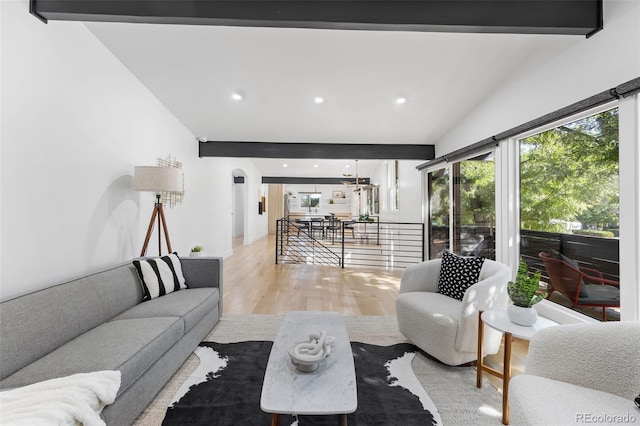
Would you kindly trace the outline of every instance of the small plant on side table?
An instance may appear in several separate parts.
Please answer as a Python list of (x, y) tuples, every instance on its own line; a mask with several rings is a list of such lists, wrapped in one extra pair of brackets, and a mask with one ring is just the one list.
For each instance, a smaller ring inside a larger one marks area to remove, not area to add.
[(203, 253), (203, 247), (199, 245), (195, 246), (191, 249), (191, 256), (201, 256)]
[(538, 293), (540, 281), (541, 271), (529, 276), (528, 267), (525, 261), (521, 258), (515, 282), (509, 282), (507, 286), (508, 294), (513, 303), (507, 309), (507, 313), (511, 321), (518, 325), (531, 326), (536, 322), (538, 314), (532, 306), (546, 298), (547, 292)]

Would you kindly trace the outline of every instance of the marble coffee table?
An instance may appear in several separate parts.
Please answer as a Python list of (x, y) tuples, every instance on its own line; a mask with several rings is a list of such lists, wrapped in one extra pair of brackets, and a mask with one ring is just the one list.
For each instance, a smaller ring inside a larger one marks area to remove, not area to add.
[[(357, 410), (357, 394), (354, 361), (348, 336), (340, 314), (333, 312), (304, 312), (290, 312), (286, 315), (274, 341), (266, 369), (261, 396), (261, 408), (264, 412), (272, 413), (272, 425), (279, 425), (279, 414), (306, 415), (339, 415), (339, 424), (346, 425), (346, 415)], [(324, 330), (335, 339), (332, 353), (322, 361), (318, 369), (310, 373), (304, 373), (297, 370), (289, 357), (288, 349), (297, 343), (308, 341), (310, 333), (318, 333)]]

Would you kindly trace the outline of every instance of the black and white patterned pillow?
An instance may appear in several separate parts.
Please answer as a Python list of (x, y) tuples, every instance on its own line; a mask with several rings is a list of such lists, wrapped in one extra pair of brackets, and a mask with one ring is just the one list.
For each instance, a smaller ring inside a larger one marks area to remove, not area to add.
[(149, 300), (183, 289), (187, 288), (186, 282), (182, 272), (181, 263), (177, 253), (172, 253), (166, 256), (141, 260), (134, 260), (133, 263), (136, 269), (143, 289), (144, 295), (143, 300)]
[(480, 273), (484, 260), (482, 257), (462, 257), (445, 250), (442, 256), (442, 260), (438, 283), (438, 292), (455, 299), (462, 300), (467, 289), (472, 285), (478, 282)]

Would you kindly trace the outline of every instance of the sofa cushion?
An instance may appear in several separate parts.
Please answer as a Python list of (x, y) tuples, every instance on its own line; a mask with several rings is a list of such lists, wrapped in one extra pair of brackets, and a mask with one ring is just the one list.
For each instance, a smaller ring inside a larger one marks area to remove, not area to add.
[(0, 309), (0, 332), (2, 341), (0, 345), (0, 379), (7, 377), (82, 334), (94, 328), (136, 305), (142, 300), (142, 292), (134, 267), (128, 261), (127, 263), (3, 302)]
[(480, 257), (466, 257), (458, 256), (446, 250), (443, 253), (438, 282), (438, 292), (442, 294), (461, 301), (467, 289), (472, 285), (478, 282), (484, 259)]
[(144, 293), (144, 300), (149, 300), (183, 289), (187, 287), (182, 271), (180, 260), (175, 252), (165, 256), (140, 260), (134, 260), (133, 263), (137, 271)]
[(134, 382), (162, 355), (183, 336), (183, 321), (177, 317), (165, 317), (163, 318), (140, 318), (107, 322), (87, 332), (13, 374), (0, 382), (0, 388), (10, 388), (22, 386), (41, 381), (74, 374), (105, 370), (118, 370), (122, 373), (120, 389), (118, 395), (124, 391)]
[(184, 322), (185, 333), (201, 320), (206, 314), (216, 309), (218, 305), (220, 295), (218, 288), (196, 288), (172, 293), (163, 297), (157, 298), (140, 304), (126, 311), (113, 320), (119, 320), (139, 318), (168, 317), (181, 317)]

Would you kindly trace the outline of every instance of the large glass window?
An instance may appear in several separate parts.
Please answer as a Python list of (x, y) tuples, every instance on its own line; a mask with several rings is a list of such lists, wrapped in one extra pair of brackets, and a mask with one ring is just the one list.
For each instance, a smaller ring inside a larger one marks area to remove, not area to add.
[(442, 257), (442, 252), (449, 247), (450, 212), (449, 201), (449, 168), (442, 168), (428, 174), (429, 216), (429, 258), (433, 259)]
[(619, 219), (618, 126), (618, 108), (593, 115), (520, 140), (520, 182), (521, 254), (531, 269), (540, 269), (550, 295), (548, 299), (596, 318), (619, 319), (619, 261), (618, 229)]
[(454, 253), (469, 256), (481, 256), (495, 260), (495, 165), (493, 152), (453, 164), (454, 177), (453, 192), (454, 203), (453, 208), (453, 249)]
[[(481, 256), (495, 260), (495, 165), (493, 152), (467, 160), (454, 163), (447, 167), (428, 173), (430, 227), (429, 231), (430, 245), (429, 255), (431, 259), (441, 257), (442, 251), (448, 249), (458, 254), (468, 256)], [(450, 185), (450, 177), (454, 183)]]

